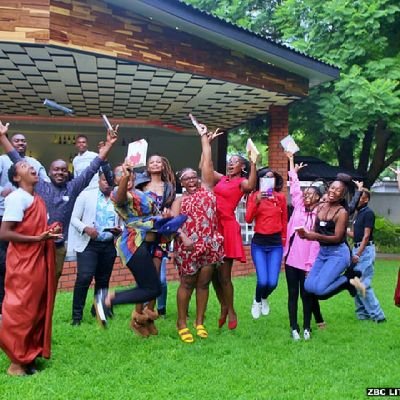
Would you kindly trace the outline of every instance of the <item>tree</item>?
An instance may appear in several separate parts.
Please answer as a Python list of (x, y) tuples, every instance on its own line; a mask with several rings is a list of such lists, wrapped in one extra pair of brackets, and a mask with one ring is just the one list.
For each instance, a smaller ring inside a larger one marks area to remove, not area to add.
[(385, 168), (400, 157), (400, 11), (399, 0), (287, 0), (283, 1), (231, 0), (191, 0), (192, 4), (234, 23), (274, 39), (280, 38), (291, 46), (311, 56), (341, 67), (341, 76), (338, 80), (312, 89), (308, 98), (294, 104), (290, 109), (290, 130), (300, 142), (301, 148), (312, 155), (317, 151), (329, 162), (335, 154), (339, 165), (347, 169), (355, 169), (366, 177), (366, 185), (370, 186)]
[(335, 151), (339, 166), (349, 169), (355, 169), (365, 176), (366, 185), (370, 186), (384, 169), (400, 157), (400, 31), (400, 6), (396, 0), (374, 0), (368, 1), (330, 0), (322, 2), (314, 0), (286, 0), (274, 13), (274, 22), (283, 39), (294, 47), (324, 61), (338, 65), (341, 69), (340, 79), (311, 90), (309, 97), (291, 107), (291, 129), (315, 140), (316, 145), (324, 143), (325, 148), (330, 148)]

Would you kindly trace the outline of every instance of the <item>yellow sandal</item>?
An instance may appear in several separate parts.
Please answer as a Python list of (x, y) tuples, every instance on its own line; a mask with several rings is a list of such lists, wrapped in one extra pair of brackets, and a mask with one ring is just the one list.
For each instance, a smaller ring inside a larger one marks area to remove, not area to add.
[(179, 335), (181, 340), (185, 343), (193, 343), (194, 341), (193, 335), (191, 333), (188, 328), (185, 328), (178, 330), (178, 332)]
[(197, 336), (199, 336), (201, 338), (208, 338), (208, 333), (204, 326), (205, 325), (198, 325), (196, 326)]

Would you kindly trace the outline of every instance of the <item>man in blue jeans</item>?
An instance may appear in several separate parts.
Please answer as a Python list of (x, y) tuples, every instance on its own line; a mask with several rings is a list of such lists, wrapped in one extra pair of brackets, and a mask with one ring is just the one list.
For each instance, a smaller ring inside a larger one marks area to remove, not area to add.
[(355, 297), (356, 315), (359, 320), (371, 320), (378, 323), (385, 322), (386, 318), (372, 287), (371, 283), (374, 272), (375, 252), (375, 248), (373, 240), (373, 234), (375, 218), (374, 212), (368, 206), (370, 196), (370, 192), (366, 189), (362, 187), (361, 192), (362, 193), (357, 206), (357, 213), (354, 221), (353, 232), (349, 232), (349, 236), (353, 237), (354, 241), (354, 246), (352, 252), (352, 262), (355, 266), (354, 270), (362, 272), (361, 280), (366, 288), (366, 296), (362, 297), (358, 293)]

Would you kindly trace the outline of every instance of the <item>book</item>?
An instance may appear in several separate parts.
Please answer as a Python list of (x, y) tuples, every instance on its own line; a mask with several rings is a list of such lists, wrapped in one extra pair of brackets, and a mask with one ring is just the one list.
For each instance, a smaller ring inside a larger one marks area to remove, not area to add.
[(289, 135), (280, 141), (282, 142), (280, 142), (284, 150), (293, 154), (300, 150), (296, 143), (291, 135)]
[(146, 166), (146, 161), (148, 145), (147, 141), (145, 139), (141, 139), (134, 142), (129, 143), (126, 161), (129, 164), (134, 168), (137, 168)]
[(246, 146), (246, 149), (247, 153), (250, 153), (250, 158), (253, 163), (256, 163), (257, 159), (260, 153), (259, 152), (251, 138), (248, 138)]
[(273, 177), (264, 177), (260, 178), (260, 190), (262, 193), (266, 193), (269, 196), (271, 196), (275, 186), (275, 178)]

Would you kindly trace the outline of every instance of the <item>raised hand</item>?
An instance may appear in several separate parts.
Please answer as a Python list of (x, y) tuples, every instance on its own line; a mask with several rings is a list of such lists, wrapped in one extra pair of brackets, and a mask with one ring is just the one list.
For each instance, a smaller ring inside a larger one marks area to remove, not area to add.
[(361, 190), (363, 187), (363, 182), (361, 181), (353, 180), (353, 182), (356, 186), (357, 187), (357, 191), (361, 191)]
[(396, 176), (399, 176), (400, 174), (400, 168), (398, 167), (395, 169), (391, 167), (389, 167), (390, 170), (396, 174)]
[(5, 136), (7, 134), (9, 126), (9, 123), (6, 123), (4, 126), (1, 120), (0, 122), (0, 136)]
[(295, 164), (294, 169), (296, 173), (299, 173), (297, 172), (308, 165), (306, 164), (305, 164), (302, 162), (299, 164)]
[(207, 137), (210, 143), (217, 137), (225, 133), (225, 132), (220, 130), (220, 128), (218, 128), (213, 132), (207, 132)]

